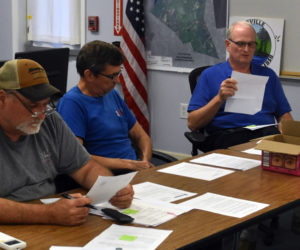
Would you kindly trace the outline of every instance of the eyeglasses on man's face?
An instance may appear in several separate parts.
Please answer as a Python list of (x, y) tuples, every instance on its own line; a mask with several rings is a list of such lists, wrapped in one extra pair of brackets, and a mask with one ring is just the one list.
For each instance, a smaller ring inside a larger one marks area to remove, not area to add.
[(233, 41), (232, 39), (228, 39), (228, 40), (236, 45), (240, 48), (246, 48), (246, 46), (247, 46), (252, 49), (256, 48), (257, 44), (257, 42), (255, 41), (248, 42), (240, 41)]
[(101, 75), (108, 78), (112, 81), (114, 81), (119, 77), (122, 72), (122, 67), (120, 71), (112, 74), (105, 74), (97, 72), (100, 71), (96, 69), (96, 65), (94, 64), (92, 64), (89, 68), (89, 69), (95, 76), (100, 75)]
[(113, 81), (117, 80), (115, 79), (119, 77), (122, 72), (122, 68), (120, 71), (112, 74), (107, 75), (102, 73), (98, 73), (98, 74), (108, 78)]
[(52, 100), (47, 104), (44, 111), (33, 111), (31, 110), (39, 105), (35, 103), (34, 103), (32, 108), (27, 104), (21, 99), (15, 91), (5, 91), (9, 94), (10, 94), (14, 95), (25, 108), (32, 114), (32, 118), (34, 118), (38, 117), (43, 114), (46, 116), (47, 116), (55, 112), (56, 108)]

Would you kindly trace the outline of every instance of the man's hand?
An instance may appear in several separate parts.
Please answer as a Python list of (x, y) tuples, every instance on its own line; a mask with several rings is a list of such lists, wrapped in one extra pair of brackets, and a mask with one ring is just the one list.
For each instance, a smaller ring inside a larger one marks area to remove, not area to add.
[(74, 194), (71, 195), (76, 199), (65, 199), (63, 198), (56, 202), (48, 205), (49, 206), (50, 218), (50, 224), (54, 224), (70, 226), (82, 224), (87, 221), (86, 220), (87, 215), (88, 217), (89, 212), (89, 208), (83, 206), (91, 203), (91, 199), (87, 197), (85, 197), (78, 193)]
[(134, 193), (132, 186), (133, 185), (128, 184), (126, 187), (116, 193), (117, 194), (110, 199), (110, 203), (114, 206), (118, 207), (119, 208), (126, 208), (130, 206), (131, 205)]
[(125, 159), (122, 159), (122, 160), (124, 164), (124, 168), (129, 169), (135, 171), (139, 171), (144, 169), (148, 169), (149, 168), (154, 167), (152, 163), (146, 160), (141, 161)]
[(237, 81), (232, 78), (227, 78), (221, 83), (220, 87), (219, 92), (218, 94), (222, 101), (226, 101), (227, 98), (234, 95), (238, 88), (237, 87)]

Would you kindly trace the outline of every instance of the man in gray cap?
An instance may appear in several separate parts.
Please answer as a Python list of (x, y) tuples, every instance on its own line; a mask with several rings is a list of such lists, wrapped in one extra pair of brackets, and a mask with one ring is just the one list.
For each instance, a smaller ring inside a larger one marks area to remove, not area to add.
[[(56, 112), (54, 107), (50, 105), (52, 96), (59, 94), (59, 90), (50, 85), (45, 71), (42, 66), (33, 60), (25, 59), (17, 59), (5, 63), (0, 69), (0, 160), (0, 174), (2, 178), (0, 185), (0, 223), (77, 225), (85, 222), (89, 211), (84, 205), (91, 203), (91, 199), (80, 194), (74, 194), (75, 200), (62, 199), (50, 205), (23, 203), (22, 202), (41, 198), (56, 192), (54, 180), (57, 175), (63, 173), (69, 175), (84, 188), (89, 190), (99, 175), (105, 176), (112, 175), (110, 171), (93, 161), (90, 156)], [(109, 201), (115, 206), (123, 208), (128, 207), (131, 203), (133, 196), (133, 186), (129, 185), (120, 191)]]

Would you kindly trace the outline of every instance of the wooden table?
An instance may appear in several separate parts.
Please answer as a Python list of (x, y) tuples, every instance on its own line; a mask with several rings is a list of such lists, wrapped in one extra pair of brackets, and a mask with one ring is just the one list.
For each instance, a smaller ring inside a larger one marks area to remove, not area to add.
[[(259, 202), (271, 204), (269, 206), (257, 212), (243, 218), (235, 218), (221, 215), (199, 210), (193, 210), (161, 225), (155, 228), (173, 230), (169, 237), (157, 248), (160, 249), (175, 249), (179, 248), (186, 249), (190, 247), (196, 247), (198, 244), (202, 246), (217, 238), (249, 226), (270, 216), (300, 204), (300, 182), (299, 177), (261, 170), (260, 166), (246, 171), (238, 171), (213, 181), (205, 181), (163, 173), (157, 172), (157, 168), (147, 170), (139, 172), (134, 179), (132, 183), (139, 183), (147, 181), (185, 190), (192, 192), (196, 192), (200, 195), (209, 192)], [(83, 225), (70, 227), (50, 225), (0, 225), (0, 231), (10, 234), (27, 242), (28, 247), (26, 249), (32, 250), (39, 249), (49, 249), (51, 245), (70, 246), (83, 246), (111, 225), (111, 221), (102, 219), (101, 217), (90, 215), (87, 222)], [(258, 155), (252, 155), (230, 150), (216, 150), (215, 152), (255, 159), (259, 159)], [(162, 168), (173, 164), (168, 164), (159, 168)], [(191, 158), (181, 161), (189, 161)]]
[(256, 143), (260, 140), (259, 139), (255, 139), (245, 143), (232, 146), (227, 149), (237, 151), (243, 151), (248, 149), (253, 148), (258, 144)]

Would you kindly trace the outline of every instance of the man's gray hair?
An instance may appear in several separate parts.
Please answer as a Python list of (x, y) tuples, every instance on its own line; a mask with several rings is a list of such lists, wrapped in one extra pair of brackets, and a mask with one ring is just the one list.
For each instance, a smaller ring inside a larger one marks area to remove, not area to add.
[(248, 22), (246, 21), (238, 21), (236, 22), (235, 22), (229, 26), (229, 27), (226, 34), (226, 39), (231, 39), (232, 37), (232, 32), (235, 27), (235, 26), (240, 25), (238, 26), (243, 26), (248, 27), (253, 30), (256, 35), (256, 32), (252, 25)]

